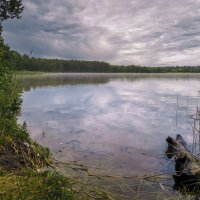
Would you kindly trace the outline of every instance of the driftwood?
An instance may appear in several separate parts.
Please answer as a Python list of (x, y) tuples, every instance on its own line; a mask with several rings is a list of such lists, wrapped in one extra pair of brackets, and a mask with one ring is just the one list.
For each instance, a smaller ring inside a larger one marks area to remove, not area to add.
[(192, 153), (187, 147), (187, 144), (181, 135), (177, 135), (175, 140), (169, 136), (166, 140), (167, 144), (168, 142), (168, 147), (166, 152), (165, 152), (168, 158), (170, 159), (174, 158), (175, 160), (175, 167), (176, 175), (172, 175), (175, 183), (173, 187), (174, 189), (179, 191), (183, 194), (190, 194), (199, 195), (200, 193), (200, 162)]

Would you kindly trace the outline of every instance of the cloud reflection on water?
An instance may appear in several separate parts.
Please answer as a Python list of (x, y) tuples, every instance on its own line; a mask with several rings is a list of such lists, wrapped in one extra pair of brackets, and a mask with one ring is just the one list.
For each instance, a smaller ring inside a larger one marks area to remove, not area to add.
[[(177, 134), (181, 134), (185, 136), (190, 143), (192, 140), (192, 132), (185, 116), (186, 112), (187, 96), (196, 98), (200, 83), (200, 78), (177, 79), (163, 78), (150, 78), (133, 81), (129, 78), (127, 81), (123, 76), (123, 79), (118, 78), (101, 85), (87, 84), (70, 85), (68, 84), (57, 87), (52, 87), (36, 88), (24, 93), (24, 99), (22, 116), (22, 120), (26, 120), (30, 124), (33, 135), (38, 141), (43, 130), (46, 134), (46, 139), (42, 142), (51, 147), (54, 152), (60, 149), (64, 152), (70, 152), (79, 159), (85, 160), (94, 158), (98, 161), (102, 160), (119, 169), (123, 164), (123, 168), (129, 169), (137, 168), (138, 171), (148, 167), (151, 171), (160, 161), (155, 159), (151, 166), (145, 164), (149, 158), (142, 159), (141, 153), (155, 154), (162, 154), (165, 146), (165, 138), (169, 135), (173, 136)], [(179, 100), (179, 106), (177, 111), (178, 117), (178, 125), (176, 128), (176, 115), (177, 97)], [(66, 160), (70, 158), (63, 154)]]

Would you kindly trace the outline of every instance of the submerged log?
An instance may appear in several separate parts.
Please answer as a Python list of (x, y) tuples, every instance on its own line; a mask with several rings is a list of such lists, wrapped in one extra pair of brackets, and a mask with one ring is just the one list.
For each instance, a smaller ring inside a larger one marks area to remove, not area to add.
[(200, 162), (192, 153), (187, 147), (187, 144), (181, 135), (177, 135), (175, 140), (171, 137), (167, 137), (166, 142), (168, 143), (168, 147), (166, 152), (165, 152), (168, 158), (170, 159), (174, 158), (175, 160), (175, 167), (176, 175), (172, 175), (175, 183), (173, 187), (174, 189), (179, 191), (183, 194), (196, 194), (194, 195), (200, 194)]

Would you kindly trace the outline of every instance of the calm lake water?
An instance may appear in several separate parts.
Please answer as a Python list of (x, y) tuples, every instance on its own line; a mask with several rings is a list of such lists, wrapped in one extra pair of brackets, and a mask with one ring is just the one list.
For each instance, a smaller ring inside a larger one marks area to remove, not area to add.
[(185, 114), (194, 112), (197, 102), (198, 91), (200, 90), (200, 75), (196, 74), (50, 74), (52, 75), (22, 77), (19, 83), (23, 90), (23, 104), (22, 115), (19, 121), (26, 121), (31, 132), (31, 136), (42, 144), (49, 147), (55, 156), (62, 161), (76, 161), (91, 166), (99, 166), (114, 171), (118, 171), (128, 173), (144, 173), (160, 170), (167, 161), (164, 152), (166, 148), (165, 140), (167, 136), (176, 136), (176, 134), (182, 134), (188, 143), (192, 143), (192, 129)]

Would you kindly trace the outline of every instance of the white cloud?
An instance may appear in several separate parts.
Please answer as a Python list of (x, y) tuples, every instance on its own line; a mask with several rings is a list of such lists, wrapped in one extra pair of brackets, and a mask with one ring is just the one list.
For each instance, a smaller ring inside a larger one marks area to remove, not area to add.
[(200, 49), (200, 2), (197, 0), (176, 0), (178, 1), (148, 0), (129, 0), (125, 1), (121, 0), (116, 1), (112, 0), (88, 0), (84, 1), (78, 0), (58, 0), (60, 1), (46, 0), (42, 1), (36, 0), (32, 1), (28, 0), (24, 0), (25, 9), (22, 20), (16, 21), (9, 21), (5, 23), (5, 31), (4, 35), (6, 40), (13, 48), (18, 50), (23, 53), (27, 53), (34, 48), (34, 55), (44, 57), (56, 57), (68, 59), (102, 60), (116, 64), (166, 65), (172, 64), (175, 65), (198, 65), (200, 61), (199, 53)]

